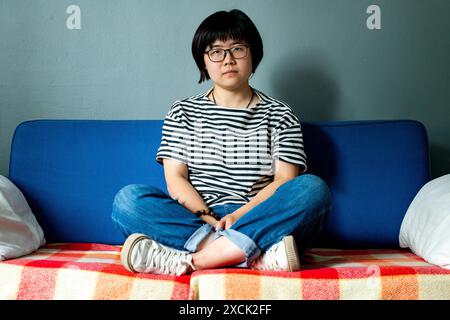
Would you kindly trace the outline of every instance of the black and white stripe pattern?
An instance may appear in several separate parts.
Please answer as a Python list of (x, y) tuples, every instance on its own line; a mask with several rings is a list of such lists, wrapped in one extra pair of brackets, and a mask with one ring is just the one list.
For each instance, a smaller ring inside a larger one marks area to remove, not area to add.
[(276, 159), (300, 165), (306, 171), (306, 156), (304, 151), (301, 124), (288, 105), (261, 92), (254, 89), (260, 100), (257, 105), (247, 108), (230, 108), (216, 105), (208, 99), (209, 92), (174, 102), (164, 121), (161, 144), (155, 159), (161, 164), (163, 158), (173, 159), (188, 165), (189, 180), (210, 207), (217, 205), (232, 203), (245, 204), (273, 180)]

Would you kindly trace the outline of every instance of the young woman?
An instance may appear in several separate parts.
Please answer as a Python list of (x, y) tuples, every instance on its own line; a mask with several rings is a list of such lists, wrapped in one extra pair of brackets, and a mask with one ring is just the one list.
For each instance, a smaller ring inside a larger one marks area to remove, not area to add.
[(122, 248), (121, 261), (128, 271), (179, 275), (202, 269), (232, 266), (266, 270), (296, 271), (300, 269), (300, 256), (317, 236), (330, 210), (330, 192), (326, 184), (316, 176), (305, 173), (307, 167), (300, 122), (288, 105), (251, 87), (248, 82), (263, 57), (263, 44), (259, 33), (249, 16), (238, 10), (216, 12), (205, 19), (198, 28), (192, 41), (192, 53), (200, 72), (200, 82), (211, 79), (213, 87), (205, 93), (175, 102), (165, 118), (160, 146), (155, 159), (163, 165), (169, 195), (153, 186), (137, 184), (129, 185), (120, 190), (114, 199), (112, 219), (127, 238)]

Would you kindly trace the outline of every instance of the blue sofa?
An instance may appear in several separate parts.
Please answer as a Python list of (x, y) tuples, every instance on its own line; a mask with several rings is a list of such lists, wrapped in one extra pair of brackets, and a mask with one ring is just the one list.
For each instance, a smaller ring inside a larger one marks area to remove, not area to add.
[[(113, 198), (119, 189), (126, 185), (136, 183), (150, 184), (166, 190), (162, 166), (154, 160), (161, 138), (163, 120), (35, 120), (22, 123), (17, 127), (12, 142), (9, 177), (23, 193), (44, 231), (47, 243), (91, 243), (121, 245), (125, 239), (114, 226), (110, 218)], [(320, 248), (360, 249), (375, 248), (399, 248), (399, 232), (402, 220), (409, 205), (418, 191), (430, 178), (428, 143), (426, 129), (420, 122), (408, 120), (386, 121), (303, 122), (305, 149), (308, 159), (308, 171), (323, 178), (331, 188), (333, 207), (323, 232), (314, 246)]]
[[(125, 240), (111, 222), (111, 207), (114, 196), (121, 187), (133, 183), (150, 184), (166, 190), (162, 166), (155, 162), (155, 155), (160, 143), (163, 122), (159, 120), (137, 121), (55, 120), (26, 121), (18, 126), (14, 135), (11, 152), (9, 177), (24, 194), (43, 229), (48, 242), (90, 242), (114, 244), (121, 244)], [(427, 135), (423, 125), (415, 121), (357, 121), (353, 122), (303, 123), (305, 150), (308, 158), (309, 172), (318, 175), (327, 182), (332, 191), (333, 208), (322, 236), (317, 245), (338, 248), (375, 248), (398, 247), (398, 235), (403, 216), (416, 193), (430, 178)]]

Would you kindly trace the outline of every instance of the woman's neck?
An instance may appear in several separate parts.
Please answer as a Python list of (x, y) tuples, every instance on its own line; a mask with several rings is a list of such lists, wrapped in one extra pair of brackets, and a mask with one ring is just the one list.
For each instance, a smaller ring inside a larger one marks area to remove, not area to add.
[(213, 89), (210, 94), (210, 99), (215, 101), (217, 105), (223, 106), (231, 108), (241, 108), (251, 105), (250, 100), (252, 98), (253, 92), (252, 88), (248, 85), (238, 90), (230, 90), (220, 87), (216, 85)]

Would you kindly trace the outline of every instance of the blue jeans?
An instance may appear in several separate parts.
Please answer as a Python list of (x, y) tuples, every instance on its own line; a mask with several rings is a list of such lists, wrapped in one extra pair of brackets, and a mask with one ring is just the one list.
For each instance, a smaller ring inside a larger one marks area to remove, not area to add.
[[(228, 229), (215, 231), (212, 226), (206, 223), (160, 189), (148, 185), (138, 184), (129, 185), (121, 189), (117, 194), (114, 200), (112, 214), (112, 220), (126, 237), (133, 233), (142, 233), (162, 244), (180, 250), (195, 252), (199, 243), (211, 232), (215, 232), (215, 238), (223, 236), (227, 238), (239, 247), (246, 254), (246, 261), (239, 265), (245, 267), (261, 253), (268, 249), (287, 235), (293, 235), (301, 256), (305, 249), (311, 245), (321, 230), (331, 208), (331, 195), (328, 186), (319, 177), (309, 174), (304, 174), (290, 180), (277, 188), (271, 196), (250, 210), (239, 219)], [(232, 213), (244, 204), (226, 204), (212, 206), (213, 211), (221, 217)]]

